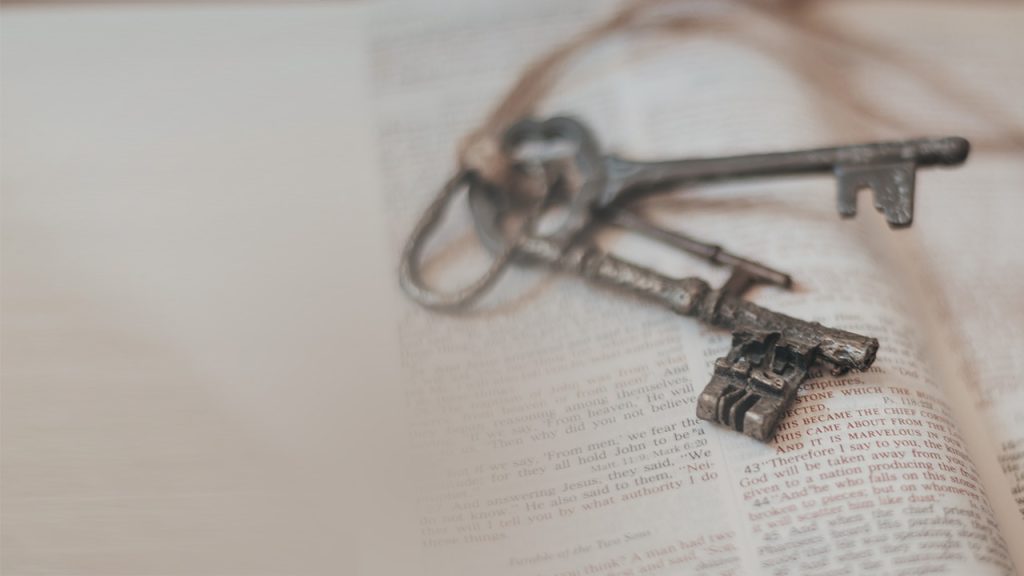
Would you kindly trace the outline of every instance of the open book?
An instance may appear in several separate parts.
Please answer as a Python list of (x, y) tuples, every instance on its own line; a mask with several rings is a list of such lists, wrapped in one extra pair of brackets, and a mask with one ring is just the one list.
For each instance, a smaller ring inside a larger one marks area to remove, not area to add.
[[(635, 298), (542, 269), (520, 270), (504, 280), (494, 296), (464, 315), (437, 315), (409, 304), (401, 325), (403, 366), (416, 460), (423, 480), (417, 504), (423, 563), (439, 573), (561, 575), (679, 574), (1012, 573), (1011, 551), (1024, 544), (1021, 421), (1024, 409), (1019, 380), (1021, 327), (1000, 323), (998, 310), (1013, 310), (1019, 323), (1022, 303), (1021, 237), (978, 239), (983, 217), (1014, 229), (1004, 207), (981, 207), (963, 197), (971, 188), (1020, 186), (1022, 174), (982, 151), (968, 169), (919, 171), (919, 215), (913, 231), (890, 232), (864, 199), (857, 221), (840, 221), (834, 213), (834, 184), (824, 177), (702, 187), (651, 200), (644, 211), (662, 224), (715, 242), (795, 275), (797, 287), (790, 292), (764, 288), (752, 296), (758, 303), (794, 316), (876, 337), (882, 342), (877, 362), (869, 371), (837, 377), (822, 375), (807, 382), (769, 446), (695, 419), (695, 399), (709, 378), (713, 361), (728, 350), (729, 336)], [(636, 157), (651, 158), (779, 149), (892, 136), (780, 65), (758, 42), (699, 32), (614, 43), (568, 79), (546, 111), (580, 114), (594, 125), (605, 144)], [(521, 47), (557, 42), (592, 16), (595, 9), (524, 5), (504, 8), (464, 8), (457, 20), (393, 14), (380, 22), (374, 48), (381, 144), (396, 249), (432, 192), (424, 183), (443, 181), (445, 160), (457, 137), (479, 118), (522, 60)], [(605, 245), (662, 272), (682, 276), (698, 273), (720, 284), (725, 273), (621, 235)], [(1006, 276), (988, 281), (964, 267), (974, 258), (1006, 258)], [(438, 257), (447, 272), (472, 257), (472, 241), (464, 239)], [(936, 135), (954, 125), (936, 108), (917, 115)], [(929, 260), (934, 241), (958, 253), (954, 261)], [(852, 12), (837, 15), (856, 28), (879, 16)], [(996, 454), (1003, 468), (982, 471)], [(508, 50), (493, 49), (495, 35)], [(456, 203), (452, 221), (466, 210)]]
[[(1022, 123), (1021, 7), (1002, 3), (768, 3), (806, 6), (804, 26), (823, 24), (898, 50), (858, 51), (822, 67), (817, 46), (773, 18), (729, 5), (728, 25), (617, 37), (586, 57), (565, 79), (540, 113), (572, 113), (589, 122), (606, 148), (639, 159), (781, 150), (917, 136), (961, 134), (977, 145), (965, 167), (919, 172), (915, 225), (891, 232), (863, 198), (857, 220), (837, 218), (831, 178), (783, 179), (680, 190), (643, 205), (651, 218), (794, 275), (794, 291), (761, 288), (750, 299), (772, 310), (879, 338), (878, 360), (868, 372), (810, 379), (770, 445), (695, 418), (695, 401), (731, 336), (621, 293), (543, 269), (515, 268), (474, 310), (455, 315), (427, 312), (399, 294), (396, 275), (400, 247), (438, 186), (452, 175), (455, 145), (490, 109), (524, 65), (614, 9), (607, 1), (446, 1), (438, 3), (186, 3), (6, 6), (3, 21), (3, 574), (137, 575), (142, 574), (399, 574), (573, 576), (664, 574), (1006, 574), (1024, 568), (1024, 235), (1024, 173), (1019, 153), (987, 146), (990, 132)], [(474, 274), (487, 259), (458, 204), (430, 256), (439, 274)], [(606, 248), (674, 276), (698, 275), (719, 286), (728, 272), (625, 235), (608, 236)], [(923, 76), (909, 75), (894, 55), (925, 65)], [(694, 3), (692, 9), (725, 16), (722, 2)]]

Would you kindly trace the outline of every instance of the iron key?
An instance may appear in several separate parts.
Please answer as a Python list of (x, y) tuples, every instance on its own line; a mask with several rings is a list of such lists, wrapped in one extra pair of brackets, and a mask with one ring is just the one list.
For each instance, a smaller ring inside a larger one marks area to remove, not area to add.
[[(602, 155), (594, 137), (584, 124), (572, 117), (555, 117), (547, 120), (525, 119), (509, 128), (502, 144), (513, 157), (525, 144), (570, 142), (574, 153), (570, 160), (555, 168), (563, 185), (567, 186), (573, 213), (579, 213), (580, 204), (587, 205), (594, 213), (613, 212), (616, 207), (645, 195), (701, 182), (824, 173), (834, 173), (838, 182), (837, 209), (842, 217), (851, 217), (856, 214), (856, 196), (859, 189), (870, 188), (874, 193), (874, 204), (894, 229), (912, 225), (914, 201), (914, 180), (916, 167), (961, 165), (969, 153), (969, 142), (961, 137), (926, 138), (784, 152), (646, 162), (628, 160), (613, 154)], [(554, 235), (561, 239), (577, 234), (585, 220), (570, 218)], [(542, 158), (544, 164), (553, 164), (550, 158)], [(530, 163), (530, 158), (520, 158), (521, 163)]]

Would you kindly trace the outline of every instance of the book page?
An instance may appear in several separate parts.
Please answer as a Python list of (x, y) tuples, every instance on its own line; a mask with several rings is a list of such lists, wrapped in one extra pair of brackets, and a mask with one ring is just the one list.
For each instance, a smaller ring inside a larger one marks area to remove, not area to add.
[[(1020, 249), (1022, 238), (1018, 215), (1024, 213), (1024, 198), (1018, 192), (1024, 188), (1023, 163), (1019, 154), (1000, 159), (978, 168), (988, 170), (987, 181), (994, 190), (1005, 191), (992, 203), (970, 202), (966, 211), (963, 206), (946, 207), (947, 221), (971, 221), (971, 231), (958, 236), (941, 235), (946, 242), (958, 241), (969, 248), (957, 250), (958, 258), (944, 262), (945, 266), (937, 266), (943, 285), (947, 286), (951, 328), (968, 353), (965, 378), (980, 420), (987, 425), (1001, 468), (1005, 474), (1024, 526), (1024, 393), (1020, 376), (1024, 371), (1024, 292), (1024, 261)], [(938, 233), (927, 237), (927, 241), (938, 240)]]
[[(887, 95), (890, 111), (938, 133), (961, 133), (971, 139), (974, 149), (967, 165), (947, 174), (922, 174), (915, 225), (883, 248), (892, 256), (890, 274), (906, 281), (905, 290), (924, 296), (913, 301), (931, 349), (929, 360), (943, 373), (944, 387), (994, 507), (1005, 539), (1010, 542), (1024, 541), (1024, 477), (1021, 473), (1021, 432), (1024, 421), (1024, 398), (1019, 385), (1024, 310), (1021, 306), (1024, 266), (1019, 247), (1024, 241), (1024, 233), (1017, 222), (1022, 200), (1019, 191), (1024, 183), (1024, 111), (1017, 96), (1024, 90), (1024, 72), (1013, 57), (1022, 50), (1017, 32), (1024, 23), (1024, 7), (1013, 4), (999, 10), (979, 10), (955, 5), (912, 15), (921, 25), (912, 46), (903, 42), (905, 31), (898, 23), (912, 12), (881, 7), (844, 13), (847, 26), (869, 30), (904, 59), (923, 63), (941, 55), (944, 66), (910, 68), (911, 89), (886, 89), (891, 80), (866, 84)], [(944, 30), (955, 19), (959, 33), (951, 35)], [(889, 26), (879, 26), (884, 14), (893, 16)], [(970, 40), (984, 36), (984, 43)]]
[[(808, 382), (770, 445), (695, 419), (694, 402), (716, 359), (728, 350), (730, 336), (631, 297), (540, 269), (514, 270), (473, 313), (437, 315), (408, 302), (401, 320), (403, 366), (412, 430), (420, 556), (425, 573), (556, 574), (810, 574), (851, 572), (1011, 574), (1014, 565), (991, 506), (912, 313), (914, 297), (889, 275), (892, 255), (870, 237), (887, 233), (864, 202), (860, 221), (840, 223), (833, 211), (834, 182), (824, 178), (717, 186), (651, 202), (646, 209), (660, 221), (795, 274), (795, 291), (759, 290), (751, 296), (763, 305), (802, 318), (878, 337), (883, 343), (875, 366), (865, 373), (834, 377), (822, 373)], [(590, 122), (605, 146), (631, 156), (699, 155), (832, 144), (866, 132), (855, 114), (814, 94), (766, 51), (721, 35), (678, 35), (609, 45), (566, 81), (546, 111), (570, 111)], [(372, 45), (381, 160), (396, 254), (433, 189), (450, 175), (455, 139), (476, 122), (534, 50), (539, 54), (552, 38), (596, 17), (590, 4), (528, 5), (461, 8), (445, 17), (405, 6), (381, 13)], [(717, 284), (726, 274), (631, 238), (616, 237), (607, 246), (652, 267), (681, 276), (697, 272)], [(466, 216), (456, 205), (437, 256), (449, 269), (464, 261), (479, 267), (484, 256), (465, 234)]]
[[(928, 296), (917, 301), (918, 316), (926, 319), (933, 352), (929, 358), (945, 371), (946, 391), (969, 449), (997, 515), (1002, 533), (1008, 542), (1024, 541), (1024, 519), (1020, 465), (1020, 434), (1024, 402), (1017, 385), (1020, 343), (1018, 326), (1023, 319), (1019, 298), (1021, 261), (1010, 239), (1020, 235), (1011, 215), (1022, 180), (1018, 162), (1011, 162), (1012, 154), (977, 154), (968, 170), (949, 186), (938, 186), (929, 226), (922, 226), (918, 234), (893, 250), (908, 265), (905, 270), (914, 276), (908, 287)], [(950, 201), (964, 190), (969, 179), (972, 184), (987, 183), (985, 190), (990, 197), (979, 202)]]

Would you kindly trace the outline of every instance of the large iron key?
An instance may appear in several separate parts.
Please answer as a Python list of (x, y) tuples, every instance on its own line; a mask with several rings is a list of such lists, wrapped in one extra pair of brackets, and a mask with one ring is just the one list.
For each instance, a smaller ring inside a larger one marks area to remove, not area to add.
[(697, 417), (722, 424), (762, 441), (771, 439), (777, 425), (794, 400), (799, 386), (815, 363), (829, 366), (835, 374), (868, 368), (873, 363), (879, 344), (877, 339), (801, 320), (769, 310), (745, 300), (729, 288), (714, 290), (704, 281), (695, 277), (675, 279), (609, 254), (590, 244), (584, 243), (566, 248), (550, 239), (529, 235), (518, 244), (518, 253), (531, 259), (606, 285), (614, 286), (659, 304), (681, 315), (694, 317), (713, 326), (732, 330), (734, 337), (729, 355), (717, 360), (712, 378), (698, 399)]

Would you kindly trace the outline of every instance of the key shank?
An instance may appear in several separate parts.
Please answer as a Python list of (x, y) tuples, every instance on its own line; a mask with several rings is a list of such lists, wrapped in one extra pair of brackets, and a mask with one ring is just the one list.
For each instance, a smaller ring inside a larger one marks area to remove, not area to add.
[(673, 278), (607, 253), (593, 246), (581, 246), (563, 250), (555, 243), (543, 238), (529, 237), (518, 248), (523, 255), (656, 302), (681, 315), (695, 317), (709, 324), (736, 332), (785, 332), (788, 339), (803, 349), (817, 348), (819, 359), (827, 362), (840, 372), (867, 369), (873, 362), (879, 344), (876, 339), (802, 320), (769, 310), (743, 299), (714, 290), (703, 280), (697, 277)]

